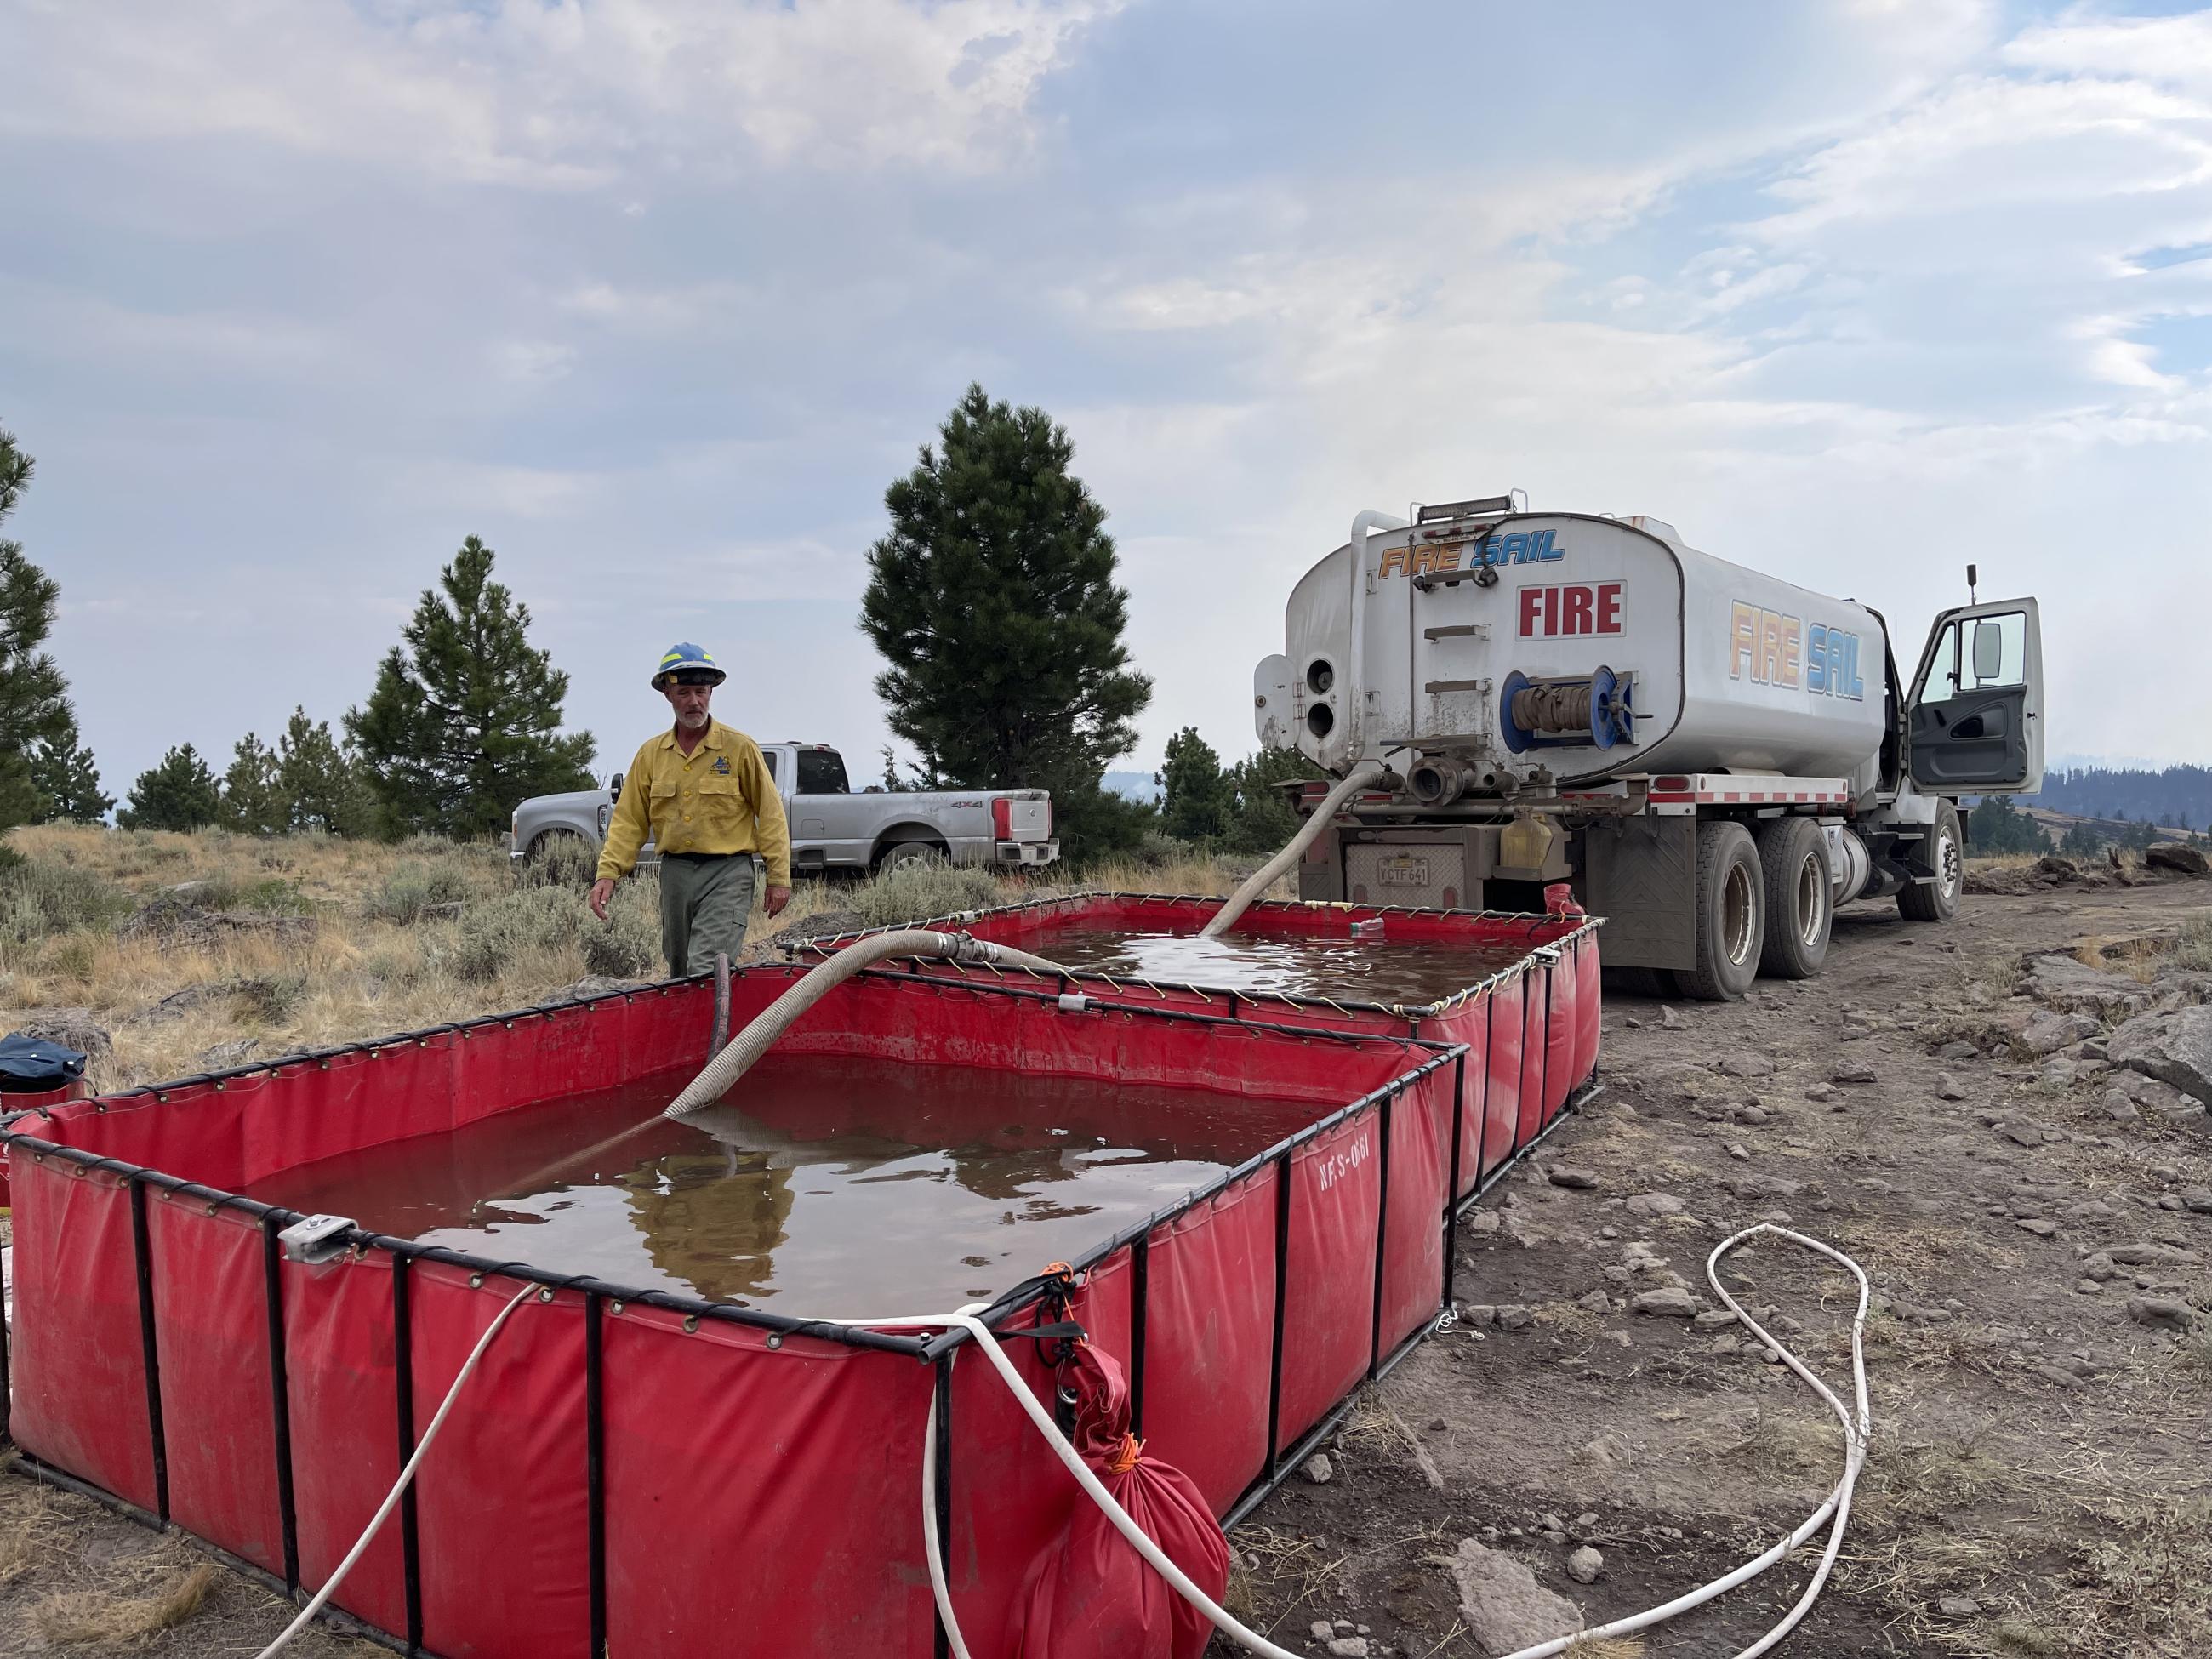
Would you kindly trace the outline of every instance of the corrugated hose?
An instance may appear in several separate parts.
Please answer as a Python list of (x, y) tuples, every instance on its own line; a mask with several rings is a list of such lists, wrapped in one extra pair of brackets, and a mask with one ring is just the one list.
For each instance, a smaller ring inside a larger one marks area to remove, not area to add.
[(1364, 760), (1355, 763), (1348, 772), (1332, 789), (1290, 842), (1262, 867), (1245, 881), (1201, 930), (1200, 938), (1221, 938), (1276, 879), (1292, 866), (1332, 820), (1346, 799), (1359, 786), (1386, 769), (1377, 761)]

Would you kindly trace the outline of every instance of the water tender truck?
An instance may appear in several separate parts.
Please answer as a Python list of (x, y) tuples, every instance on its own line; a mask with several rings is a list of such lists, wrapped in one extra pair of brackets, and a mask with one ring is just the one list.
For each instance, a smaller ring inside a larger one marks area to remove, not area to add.
[(1838, 904), (1893, 894), (1907, 919), (1948, 921), (1960, 902), (1963, 842), (1959, 796), (2038, 789), (2044, 753), (2039, 611), (2032, 597), (1966, 604), (1937, 616), (1908, 688), (1901, 683), (1886, 619), (1863, 603), (1825, 596), (1689, 548), (1669, 524), (1651, 517), (1530, 511), (1520, 493), (1355, 516), (1349, 538), (1296, 583), (1285, 612), (1285, 648), (1255, 671), (1255, 724), (1263, 745), (1295, 749), (1338, 778), (1365, 766), (1375, 776), (1307, 848), (1299, 866), (1302, 897), (1461, 908), (1542, 909), (1545, 886), (1565, 880), (1585, 908), (1605, 916), (1604, 958), (1658, 993), (1720, 1001), (1741, 996), (1757, 974), (1802, 979), (1820, 970)]

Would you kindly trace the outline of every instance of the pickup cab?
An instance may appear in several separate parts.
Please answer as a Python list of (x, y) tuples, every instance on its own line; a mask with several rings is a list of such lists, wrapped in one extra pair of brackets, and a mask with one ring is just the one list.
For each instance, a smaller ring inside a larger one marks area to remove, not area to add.
[[(872, 789), (854, 793), (840, 752), (826, 744), (782, 742), (760, 745), (781, 793), (789, 825), (794, 874), (838, 870), (862, 872), (910, 863), (940, 861), (976, 865), (1042, 866), (1058, 859), (1048, 792), (1039, 789), (912, 792)], [(571, 837), (595, 849), (604, 841), (623, 779), (617, 773), (607, 788), (541, 796), (525, 800), (514, 811), (509, 853), (516, 862), (544, 855), (562, 837)], [(649, 841), (640, 860), (654, 856)]]

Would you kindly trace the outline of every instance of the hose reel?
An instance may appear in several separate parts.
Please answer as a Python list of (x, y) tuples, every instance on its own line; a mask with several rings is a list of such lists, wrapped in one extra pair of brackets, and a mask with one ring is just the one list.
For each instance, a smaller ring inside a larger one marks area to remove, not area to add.
[(1515, 671), (1507, 675), (1500, 694), (1499, 726), (1506, 747), (1516, 755), (1539, 747), (1588, 746), (1603, 750), (1635, 742), (1632, 678), (1601, 665), (1590, 675), (1536, 678)]

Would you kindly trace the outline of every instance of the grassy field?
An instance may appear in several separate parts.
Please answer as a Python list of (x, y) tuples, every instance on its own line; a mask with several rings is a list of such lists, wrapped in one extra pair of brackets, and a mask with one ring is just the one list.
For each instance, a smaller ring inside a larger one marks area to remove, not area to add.
[[(112, 1089), (539, 1001), (589, 976), (660, 977), (656, 881), (647, 874), (622, 883), (610, 922), (600, 924), (584, 906), (588, 867), (558, 864), (518, 877), (501, 848), (421, 837), (395, 845), (313, 836), (254, 838), (209, 830), (188, 835), (57, 824), (15, 830), (3, 845), (15, 857), (0, 872), (0, 1030), (36, 1028), (91, 1053), (94, 1087)], [(1066, 884), (940, 866), (864, 881), (802, 881), (781, 918), (754, 914), (749, 948), (826, 912), (877, 926), (1069, 890)], [(1085, 885), (1158, 891), (1225, 893), (1243, 871), (1215, 860), (1095, 867)]]

